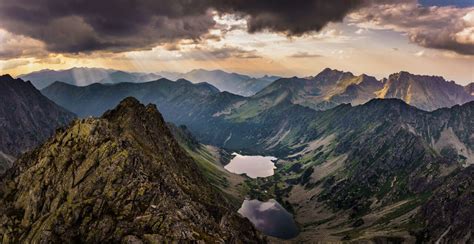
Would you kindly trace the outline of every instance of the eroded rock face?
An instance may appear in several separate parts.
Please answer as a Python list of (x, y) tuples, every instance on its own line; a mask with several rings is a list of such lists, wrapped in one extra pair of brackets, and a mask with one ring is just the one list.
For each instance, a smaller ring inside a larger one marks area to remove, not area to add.
[(107, 112), (99, 119), (76, 120), (68, 129), (59, 132), (40, 148), (22, 157), (6, 174), (0, 185), (0, 235), (3, 243), (22, 242), (48, 242), (59, 243), (84, 242), (88, 243), (111, 242), (127, 242), (131, 243), (173, 241), (234, 242), (263, 242), (262, 238), (248, 221), (238, 216), (219, 192), (212, 187), (200, 173), (192, 159), (181, 149), (173, 138), (163, 119), (154, 105), (143, 106), (134, 98), (127, 98), (115, 109)]
[(425, 231), (418, 237), (420, 241), (446, 243), (472, 243), (474, 239), (473, 233), (474, 225), (474, 166), (470, 166), (448, 179), (446, 183), (436, 191), (427, 203), (421, 208), (419, 216), (425, 223)]
[(464, 88), (467, 93), (470, 94), (472, 95), (470, 96), (474, 96), (474, 83), (471, 83), (469, 84)]
[(401, 99), (411, 105), (423, 110), (432, 111), (440, 108), (451, 107), (458, 104), (463, 104), (474, 100), (474, 98), (471, 93), (468, 93), (466, 88), (453, 82), (446, 81), (444, 78), (435, 76), (414, 75), (407, 72), (398, 72), (400, 73), (390, 75), (383, 89), (377, 93), (379, 98), (396, 98)]
[(37, 91), (30, 82), (26, 82), (20, 79), (14, 79), (8, 75), (4, 75), (0, 77), (0, 164), (2, 161), (8, 161), (11, 156), (16, 157), (21, 153), (36, 146), (52, 135), (55, 129), (59, 126), (65, 125), (73, 119), (75, 115), (67, 111), (54, 103)]

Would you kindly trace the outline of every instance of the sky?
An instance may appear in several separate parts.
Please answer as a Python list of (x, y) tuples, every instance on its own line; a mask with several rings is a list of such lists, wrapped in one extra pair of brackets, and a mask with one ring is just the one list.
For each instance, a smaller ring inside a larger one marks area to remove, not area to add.
[(144, 72), (174, 71), (183, 73), (196, 68), (219, 69), (258, 76), (266, 74), (285, 76), (311, 76), (328, 67), (360, 74), (364, 73), (381, 78), (403, 70), (418, 74), (439, 75), (464, 85), (474, 81), (474, 5), (472, 0), (399, 0), (395, 1), (383, 0), (175, 0), (41, 0), (0, 0), (0, 72), (17, 75), (44, 69), (66, 69), (74, 67), (97, 67)]

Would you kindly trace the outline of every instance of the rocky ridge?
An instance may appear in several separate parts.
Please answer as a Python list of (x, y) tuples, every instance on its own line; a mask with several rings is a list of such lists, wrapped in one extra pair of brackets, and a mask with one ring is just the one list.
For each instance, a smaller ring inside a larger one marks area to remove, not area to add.
[(134, 243), (172, 241), (198, 241), (210, 243), (232, 242), (239, 243), (260, 242), (264, 241), (248, 221), (238, 216), (224, 197), (214, 188), (204, 178), (191, 158), (180, 148), (154, 105), (142, 106), (136, 99), (127, 98), (114, 109), (107, 112), (100, 118), (92, 118), (73, 121), (69, 128), (60, 130), (42, 146), (20, 158), (12, 169), (7, 171), (0, 184), (0, 236), (3, 243), (28, 242), (86, 242), (90, 243), (109, 242), (130, 242)]

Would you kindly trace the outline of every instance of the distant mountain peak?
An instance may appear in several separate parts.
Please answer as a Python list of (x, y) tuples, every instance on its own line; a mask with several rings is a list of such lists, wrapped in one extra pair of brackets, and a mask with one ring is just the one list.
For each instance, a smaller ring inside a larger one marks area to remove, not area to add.
[(447, 81), (441, 76), (416, 75), (405, 71), (401, 71), (401, 72), (390, 75), (384, 84), (384, 88), (377, 93), (380, 98), (398, 98), (403, 100), (409, 104), (424, 110), (428, 110), (429, 111), (444, 107), (451, 107), (457, 104), (462, 104), (474, 100), (474, 97), (465, 90), (465, 88), (452, 81)]
[(13, 80), (14, 78), (9, 74), (4, 74), (0, 76), (0, 79), (3, 80)]
[(122, 71), (116, 71), (112, 72), (112, 74), (130, 74), (128, 72)]
[(321, 74), (330, 73), (337, 72), (341, 73), (343, 72), (336, 69), (332, 69), (332, 68), (327, 67), (323, 69), (320, 73), (320, 74), (323, 73)]
[(181, 83), (188, 84), (192, 84), (192, 82), (186, 79), (182, 78), (178, 79), (177, 78), (176, 82)]
[(211, 73), (228, 74), (232, 74), (234, 73), (229, 73), (225, 71), (219, 69), (209, 70), (201, 68), (197, 69), (194, 69), (187, 73)]
[(451, 84), (459, 86), (455, 82), (451, 80), (451, 81), (446, 80), (445, 78), (441, 76), (431, 75), (423, 75), (415, 74), (405, 71), (400, 71), (400, 72), (389, 75), (388, 80), (388, 81), (395, 82), (408, 82), (408, 81), (412, 82), (433, 83), (442, 83)]
[(354, 76), (351, 72), (342, 71), (337, 69), (332, 69), (328, 67), (328, 68), (323, 69), (318, 75), (322, 75), (335, 74), (346, 74)]
[(27, 89), (33, 92), (40, 92), (36, 90), (30, 81), (21, 79), (19, 78), (15, 78), (9, 74), (5, 74), (0, 76), (0, 84), (1, 84), (8, 87), (15, 87), (18, 89)]
[(350, 78), (355, 77), (353, 74), (354, 73), (341, 71), (334, 69), (326, 68), (318, 74), (312, 79), (315, 81), (325, 83), (336, 83), (341, 80)]
[(431, 82), (433, 81), (451, 83), (456, 83), (453, 81), (449, 81), (445, 79), (445, 78), (441, 76), (431, 75), (424, 75), (414, 74), (407, 71), (400, 71), (400, 72), (389, 75), (389, 79), (394, 79), (402, 81), (405, 81), (411, 78), (416, 78), (419, 80), (423, 79), (428, 81)]

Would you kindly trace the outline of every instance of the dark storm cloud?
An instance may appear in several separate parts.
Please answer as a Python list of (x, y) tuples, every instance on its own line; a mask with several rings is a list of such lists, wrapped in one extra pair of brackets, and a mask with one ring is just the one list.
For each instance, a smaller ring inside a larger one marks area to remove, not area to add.
[(100, 50), (123, 51), (150, 48), (160, 43), (168, 43), (183, 39), (198, 39), (204, 36), (216, 24), (209, 10), (216, 10), (222, 13), (228, 13), (235, 14), (248, 19), (248, 32), (254, 32), (264, 30), (283, 32), (289, 35), (299, 35), (311, 31), (320, 31), (329, 21), (341, 21), (347, 13), (362, 4), (362, 0), (243, 0), (1, 0), (0, 5), (0, 27), (13, 33), (27, 36), (44, 42), (48, 50), (54, 52), (73, 53)]
[[(469, 9), (461, 9), (454, 7), (423, 7), (416, 0), (243, 0), (0, 0), (0, 28), (15, 34), (42, 41), (48, 51), (58, 53), (74, 53), (104, 50), (117, 52), (148, 49), (164, 43), (173, 44), (184, 39), (217, 39), (221, 37), (209, 34), (210, 29), (219, 27), (214, 20), (211, 10), (223, 14), (232, 14), (247, 20), (247, 30), (252, 33), (265, 30), (282, 33), (291, 36), (296, 36), (320, 30), (330, 22), (342, 21), (350, 12), (357, 12), (363, 22), (370, 22), (406, 33), (412, 42), (430, 48), (451, 50), (462, 54), (473, 55), (473, 41), (474, 21)], [(0, 58), (11, 56), (15, 53), (28, 56), (30, 52), (19, 52), (7, 47), (0, 48)]]
[(28, 36), (45, 42), (49, 51), (58, 52), (76, 52), (100, 50), (106, 49), (120, 51), (124, 50), (149, 48), (158, 43), (169, 42), (180, 39), (195, 39), (206, 33), (215, 23), (208, 11), (208, 6), (202, 1), (178, 0), (70, 0), (1, 0), (0, 5), (0, 27), (14, 33)]
[(289, 35), (300, 35), (312, 31), (319, 31), (329, 22), (333, 22), (342, 21), (346, 14), (369, 1), (357, 0), (333, 0), (329, 1), (325, 0), (275, 0), (271, 1), (253, 0), (216, 0), (215, 6), (220, 12), (235, 13), (248, 17), (248, 32), (255, 32), (265, 30), (283, 32)]

